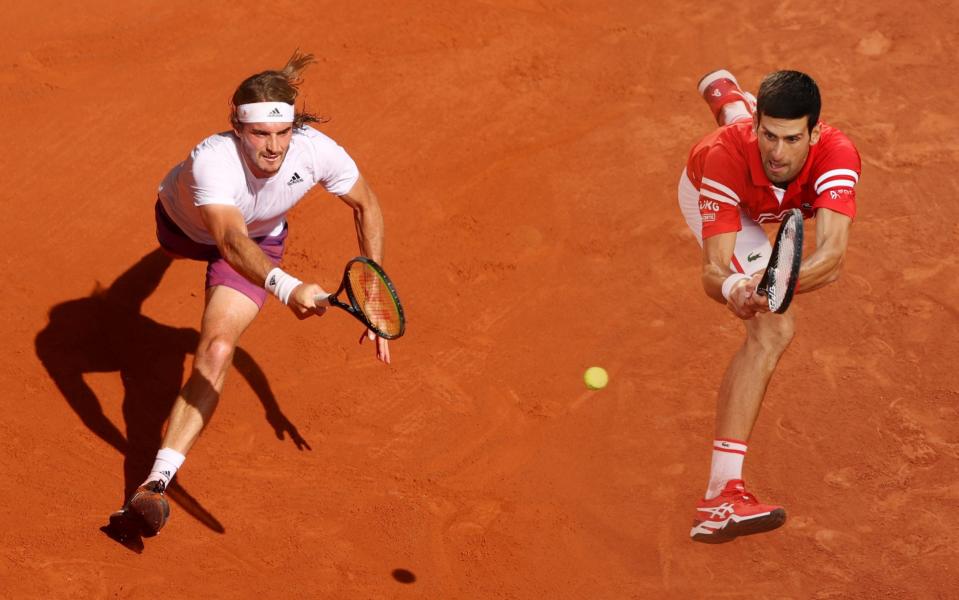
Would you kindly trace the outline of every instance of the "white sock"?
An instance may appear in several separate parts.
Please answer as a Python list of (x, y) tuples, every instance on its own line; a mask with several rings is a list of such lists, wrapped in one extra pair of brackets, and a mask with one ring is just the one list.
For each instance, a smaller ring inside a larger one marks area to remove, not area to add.
[(724, 105), (720, 114), (721, 125), (728, 125), (741, 120), (752, 120), (752, 115), (743, 101), (736, 101)]
[(163, 448), (158, 451), (153, 467), (144, 484), (153, 481), (160, 480), (164, 482), (164, 487), (168, 486), (178, 470), (182, 465), (185, 459), (185, 456), (170, 448)]
[(742, 479), (742, 469), (747, 447), (746, 442), (725, 438), (714, 439), (709, 485), (705, 496), (706, 500), (714, 498), (720, 494), (728, 481)]

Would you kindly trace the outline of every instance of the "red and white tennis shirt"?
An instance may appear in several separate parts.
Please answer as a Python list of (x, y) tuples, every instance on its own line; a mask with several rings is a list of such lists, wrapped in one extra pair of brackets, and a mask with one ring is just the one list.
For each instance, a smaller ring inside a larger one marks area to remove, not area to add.
[(702, 220), (702, 238), (742, 230), (740, 209), (757, 223), (779, 222), (788, 209), (801, 208), (805, 218), (812, 218), (818, 208), (826, 208), (854, 218), (856, 213), (855, 190), (861, 171), (861, 159), (853, 143), (839, 130), (822, 122), (819, 142), (811, 147), (803, 168), (785, 190), (774, 186), (765, 174), (752, 121), (744, 121), (718, 129), (704, 138), (691, 150), (686, 167), (687, 176), (699, 194), (699, 209)]

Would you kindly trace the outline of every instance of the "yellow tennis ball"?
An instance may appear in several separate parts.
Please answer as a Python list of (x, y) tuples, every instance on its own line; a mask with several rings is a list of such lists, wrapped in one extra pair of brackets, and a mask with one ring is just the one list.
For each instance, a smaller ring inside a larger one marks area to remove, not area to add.
[(586, 387), (592, 390), (596, 390), (604, 388), (607, 384), (609, 379), (608, 374), (602, 367), (595, 366), (587, 369), (584, 374), (584, 380)]

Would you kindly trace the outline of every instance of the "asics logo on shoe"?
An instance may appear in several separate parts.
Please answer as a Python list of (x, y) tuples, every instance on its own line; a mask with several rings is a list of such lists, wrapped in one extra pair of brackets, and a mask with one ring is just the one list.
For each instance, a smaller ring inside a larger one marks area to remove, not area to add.
[(730, 503), (724, 503), (715, 507), (697, 507), (697, 511), (709, 513), (710, 517), (709, 518), (713, 520), (724, 520), (730, 515), (734, 513), (735, 509), (734, 505)]

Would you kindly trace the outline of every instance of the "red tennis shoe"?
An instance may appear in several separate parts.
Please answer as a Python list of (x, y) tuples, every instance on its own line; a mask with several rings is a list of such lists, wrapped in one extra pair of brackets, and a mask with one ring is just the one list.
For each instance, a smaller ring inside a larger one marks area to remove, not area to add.
[(696, 514), (690, 534), (691, 540), (707, 543), (721, 543), (731, 541), (736, 537), (769, 531), (779, 527), (787, 520), (784, 508), (780, 506), (761, 504), (754, 495), (746, 491), (742, 480), (729, 480), (720, 494), (711, 500), (702, 499), (696, 508)]
[(698, 90), (707, 103), (714, 117), (719, 125), (726, 125), (735, 121), (731, 120), (727, 121), (723, 113), (723, 109), (726, 105), (736, 102), (742, 102), (748, 114), (744, 113), (736, 118), (751, 118), (755, 115), (756, 105), (756, 100), (751, 94), (742, 90), (734, 76), (728, 70), (717, 70), (707, 74), (698, 82)]

